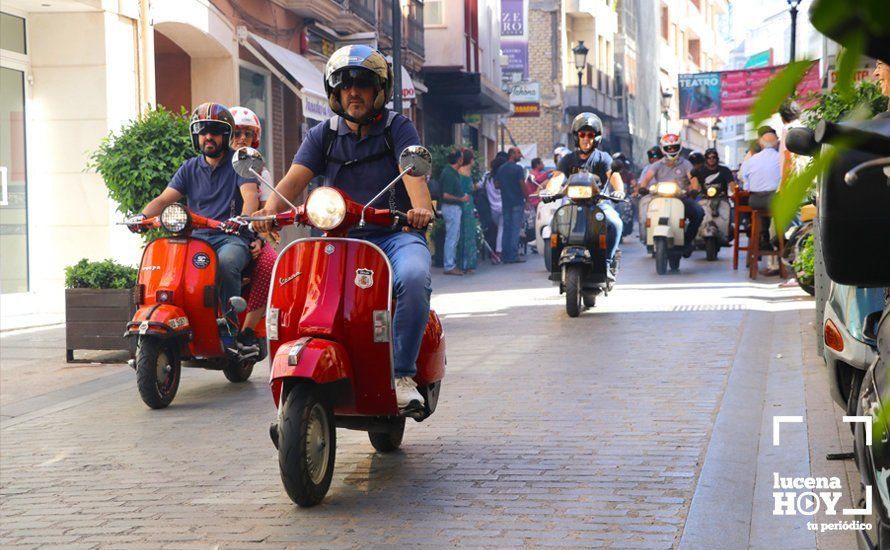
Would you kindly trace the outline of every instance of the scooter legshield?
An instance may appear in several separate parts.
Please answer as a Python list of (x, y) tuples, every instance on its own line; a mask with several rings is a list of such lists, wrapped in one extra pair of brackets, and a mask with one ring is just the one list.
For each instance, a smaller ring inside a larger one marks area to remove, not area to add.
[(318, 384), (323, 384), (352, 379), (352, 367), (347, 352), (341, 344), (320, 338), (302, 338), (295, 341), (290, 341), (279, 346), (272, 361), (270, 382), (274, 400), (278, 404), (283, 383), (286, 379), (295, 378), (311, 380)]

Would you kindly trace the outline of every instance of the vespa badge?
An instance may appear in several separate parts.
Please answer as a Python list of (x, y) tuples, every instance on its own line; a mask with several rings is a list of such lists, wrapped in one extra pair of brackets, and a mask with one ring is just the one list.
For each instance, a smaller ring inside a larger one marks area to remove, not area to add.
[(372, 287), (374, 283), (373, 278), (373, 271), (368, 269), (360, 268), (356, 270), (356, 274), (355, 283), (359, 288), (366, 289)]
[(333, 244), (329, 244), (325, 247), (324, 252), (328, 255), (329, 255), (333, 253), (335, 249), (334, 245)]

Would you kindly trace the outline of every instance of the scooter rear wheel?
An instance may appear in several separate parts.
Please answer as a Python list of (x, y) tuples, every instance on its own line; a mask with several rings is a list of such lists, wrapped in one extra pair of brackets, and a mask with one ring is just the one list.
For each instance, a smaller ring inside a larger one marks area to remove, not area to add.
[(282, 407), (279, 424), (278, 454), (281, 478), (285, 489), (291, 500), (301, 507), (314, 506), (323, 500), (330, 486), (334, 469), (336, 449), (336, 430), (332, 408), (323, 395), (319, 387), (311, 383), (299, 383), (291, 389)]
[(252, 373), (254, 363), (250, 362), (243, 362), (238, 360), (230, 359), (227, 366), (223, 370), (224, 375), (230, 382), (237, 383), (241, 383), (248, 380)]
[(370, 442), (376, 451), (383, 453), (387, 453), (395, 451), (399, 448), (402, 442), (404, 433), (406, 419), (403, 417), (395, 419), (391, 422), (392, 430), (387, 432), (368, 432)]
[(136, 363), (137, 385), (141, 398), (146, 405), (153, 409), (162, 409), (170, 405), (177, 392), (180, 379), (181, 365), (178, 359), (174, 357), (164, 341), (151, 337), (140, 337), (136, 352)]

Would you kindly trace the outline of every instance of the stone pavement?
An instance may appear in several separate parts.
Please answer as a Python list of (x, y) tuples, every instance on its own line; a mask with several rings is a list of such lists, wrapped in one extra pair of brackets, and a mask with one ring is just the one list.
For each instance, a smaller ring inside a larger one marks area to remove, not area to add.
[[(773, 470), (795, 475), (845, 475), (852, 480), (852, 463), (825, 463), (823, 455), (850, 443), (827, 391), (824, 368), (813, 353), (812, 301), (797, 290), (778, 290), (773, 279), (751, 283), (726, 261), (683, 260), (680, 273), (659, 277), (640, 246), (628, 241), (618, 289), (576, 320), (568, 318), (557, 290), (548, 283), (539, 255), (518, 266), (482, 266), (472, 277), (435, 277), (434, 306), (443, 318), (448, 345), (448, 368), (437, 413), (420, 425), (409, 421), (402, 452), (390, 455), (375, 454), (364, 433), (339, 430), (335, 478), (326, 501), (315, 509), (298, 509), (284, 494), (267, 428), (276, 413), (267, 386), (268, 367), (257, 368), (248, 384), (229, 384), (219, 372), (185, 370), (174, 405), (163, 411), (148, 410), (139, 399), (132, 370), (122, 365), (64, 367), (64, 343), (60, 329), (12, 335), (0, 339), (0, 376), (4, 385), (0, 407), (0, 543), (1, 547), (292, 548), (386, 547), (399, 545), (488, 547), (729, 548), (760, 547), (853, 548), (852, 534), (823, 538), (801, 529), (801, 519), (773, 517), (769, 484)], [(805, 415), (808, 428), (789, 433), (779, 452), (771, 446), (771, 416), (776, 412)], [(38, 345), (34, 362), (27, 358), (31, 342)]]

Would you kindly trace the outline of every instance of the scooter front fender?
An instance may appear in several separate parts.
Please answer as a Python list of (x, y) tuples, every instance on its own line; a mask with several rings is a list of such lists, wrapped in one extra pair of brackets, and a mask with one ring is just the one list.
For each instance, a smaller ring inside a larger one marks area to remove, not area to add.
[(352, 380), (352, 368), (346, 349), (339, 343), (331, 340), (304, 337), (281, 345), (272, 360), (270, 381), (274, 402), (279, 403), (283, 381), (293, 378), (310, 380), (318, 384), (325, 384), (345, 380)]

